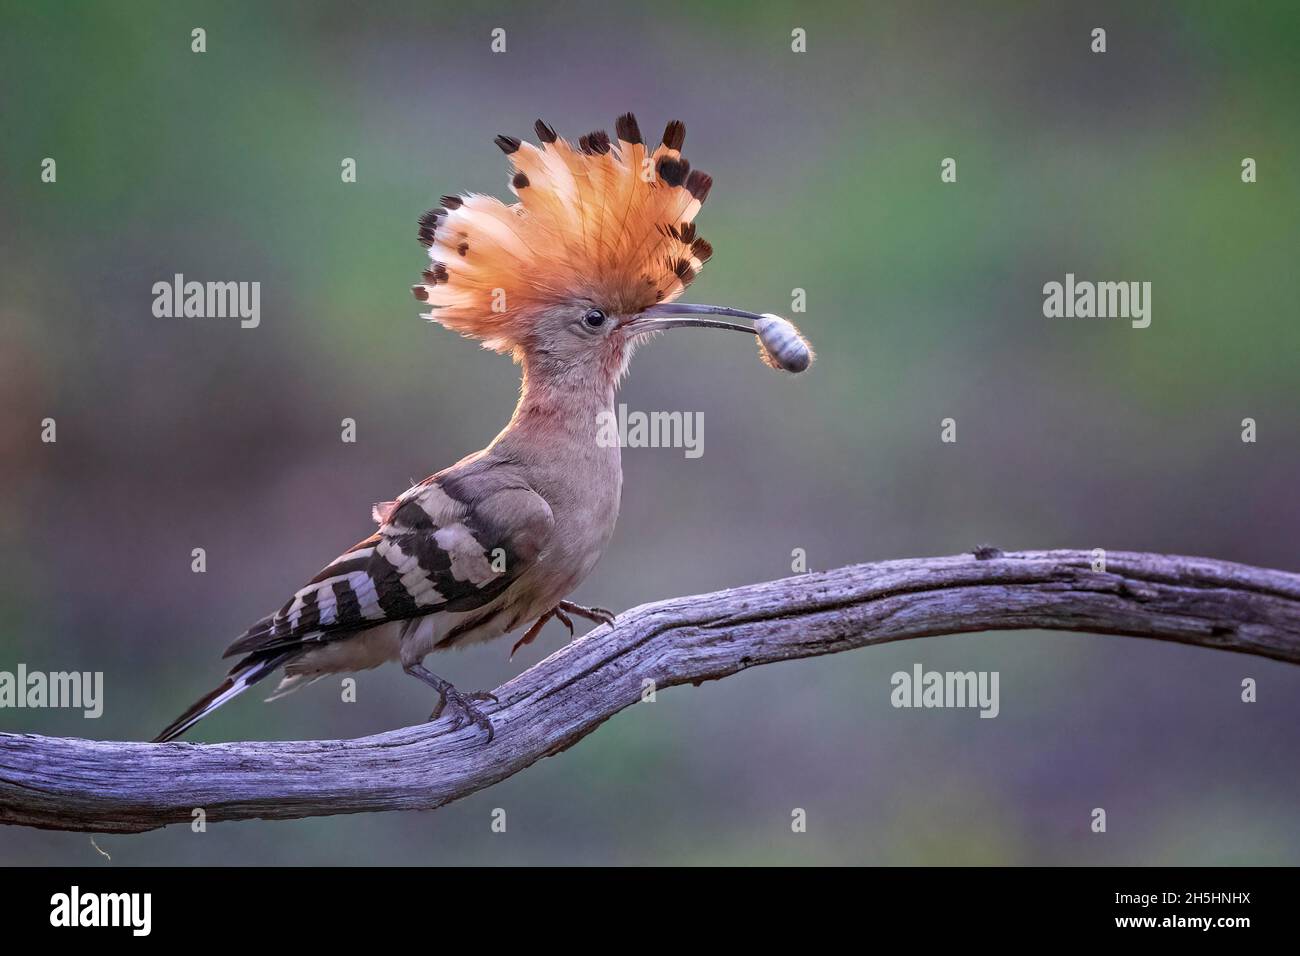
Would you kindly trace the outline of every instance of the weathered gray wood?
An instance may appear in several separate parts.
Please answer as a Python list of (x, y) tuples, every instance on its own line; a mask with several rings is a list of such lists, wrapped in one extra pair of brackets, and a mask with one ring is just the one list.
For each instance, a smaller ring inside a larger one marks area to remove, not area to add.
[(490, 745), (474, 727), (448, 733), (449, 719), (355, 740), (211, 744), (106, 742), (30, 735), (0, 735), (0, 822), (55, 829), (135, 833), (190, 819), (193, 808), (203, 807), (210, 821), (255, 818), (280, 819), (366, 811), (434, 808), (496, 783), (542, 758), (567, 749), (617, 712), (638, 702), (647, 677), (660, 688), (723, 677), (756, 665), (920, 637), (987, 630), (1048, 629), (1117, 634), (1174, 641), (1300, 663), (1300, 575), (1203, 558), (1111, 552), (1104, 573), (1092, 571), (1089, 551), (1049, 551), (901, 560), (853, 566), (637, 607), (621, 615), (613, 628), (598, 627), (496, 690), (501, 706), (487, 705), (497, 733)]

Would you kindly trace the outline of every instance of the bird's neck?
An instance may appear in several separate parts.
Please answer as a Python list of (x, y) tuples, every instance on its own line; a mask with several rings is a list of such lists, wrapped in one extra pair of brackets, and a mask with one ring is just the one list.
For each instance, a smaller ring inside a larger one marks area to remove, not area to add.
[(593, 369), (554, 366), (545, 361), (525, 358), (521, 396), (512, 419), (486, 452), (519, 468), (531, 487), (549, 503), (557, 522), (566, 526), (564, 546), (580, 554), (572, 560), (587, 568), (600, 554), (612, 533), (619, 509), (622, 479), (620, 443), (608, 441), (608, 418), (612, 415), (616, 380)]
[(522, 361), (523, 374), (520, 398), (510, 422), (493, 443), (493, 448), (525, 461), (567, 453), (583, 460), (598, 448), (597, 440), (604, 412), (612, 412), (616, 385), (615, 377), (596, 364), (560, 364), (546, 358), (525, 355)]

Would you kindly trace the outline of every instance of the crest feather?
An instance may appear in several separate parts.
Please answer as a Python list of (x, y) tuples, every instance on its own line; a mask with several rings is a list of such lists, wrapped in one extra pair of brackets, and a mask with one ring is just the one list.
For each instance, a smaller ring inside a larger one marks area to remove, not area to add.
[(576, 148), (539, 119), (535, 125), (540, 146), (501, 134), (495, 141), (511, 161), (510, 189), (518, 201), (508, 204), (487, 195), (442, 196), (441, 206), (420, 217), (419, 236), (433, 260), (413, 294), (433, 308), (427, 317), (459, 333), (484, 340), (485, 346), (506, 352), (527, 339), (535, 310), (566, 301), (587, 300), (612, 314), (633, 314), (655, 303), (675, 299), (698, 274), (713, 249), (697, 235), (693, 222), (713, 182), (680, 155), (686, 128), (678, 120), (669, 123), (658, 146), (648, 151), (635, 118), (629, 112), (616, 120), (616, 141), (600, 130), (581, 137)]

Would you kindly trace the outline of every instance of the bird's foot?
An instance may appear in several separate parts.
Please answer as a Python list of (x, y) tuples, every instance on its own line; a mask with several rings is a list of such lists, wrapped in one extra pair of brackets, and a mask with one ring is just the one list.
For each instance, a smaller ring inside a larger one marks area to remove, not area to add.
[(556, 611), (565, 611), (599, 624), (614, 625), (616, 615), (612, 612), (598, 607), (587, 607), (568, 601), (560, 601)]
[(494, 738), (494, 729), (489, 718), (473, 703), (489, 701), (499, 703), (497, 696), (487, 692), (462, 693), (451, 687), (443, 692), (428, 720), (435, 722), (442, 714), (449, 703), (452, 709), (452, 731), (458, 730), (471, 722), (486, 730), (488, 742)]
[(575, 633), (572, 619), (558, 606), (548, 611), (538, 618), (512, 647), (510, 654), (511, 659), (520, 647), (531, 643), (541, 631), (546, 623), (553, 617), (557, 619), (567, 627), (571, 637)]
[(441, 717), (447, 707), (451, 707), (452, 731), (458, 730), (472, 722), (487, 732), (488, 743), (494, 738), (494, 728), (489, 718), (474, 703), (488, 701), (499, 703), (498, 697), (488, 692), (478, 692), (462, 693), (449, 682), (431, 673), (419, 663), (403, 668), (409, 673), (435, 689), (439, 695), (439, 700), (429, 717), (429, 721), (435, 721)]

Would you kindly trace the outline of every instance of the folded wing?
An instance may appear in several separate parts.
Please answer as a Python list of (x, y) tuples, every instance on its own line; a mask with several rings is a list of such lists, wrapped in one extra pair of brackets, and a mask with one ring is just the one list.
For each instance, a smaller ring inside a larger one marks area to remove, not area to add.
[(387, 622), (415, 618), (434, 612), (473, 610), (496, 598), (540, 556), (552, 531), (553, 517), (547, 502), (525, 485), (508, 477), (472, 473), (464, 476), (435, 476), (409, 490), (400, 499), (375, 506), (379, 530), (335, 559), (292, 596), (278, 611), (257, 622), (227, 649), (225, 657), (268, 651), (337, 638)]

